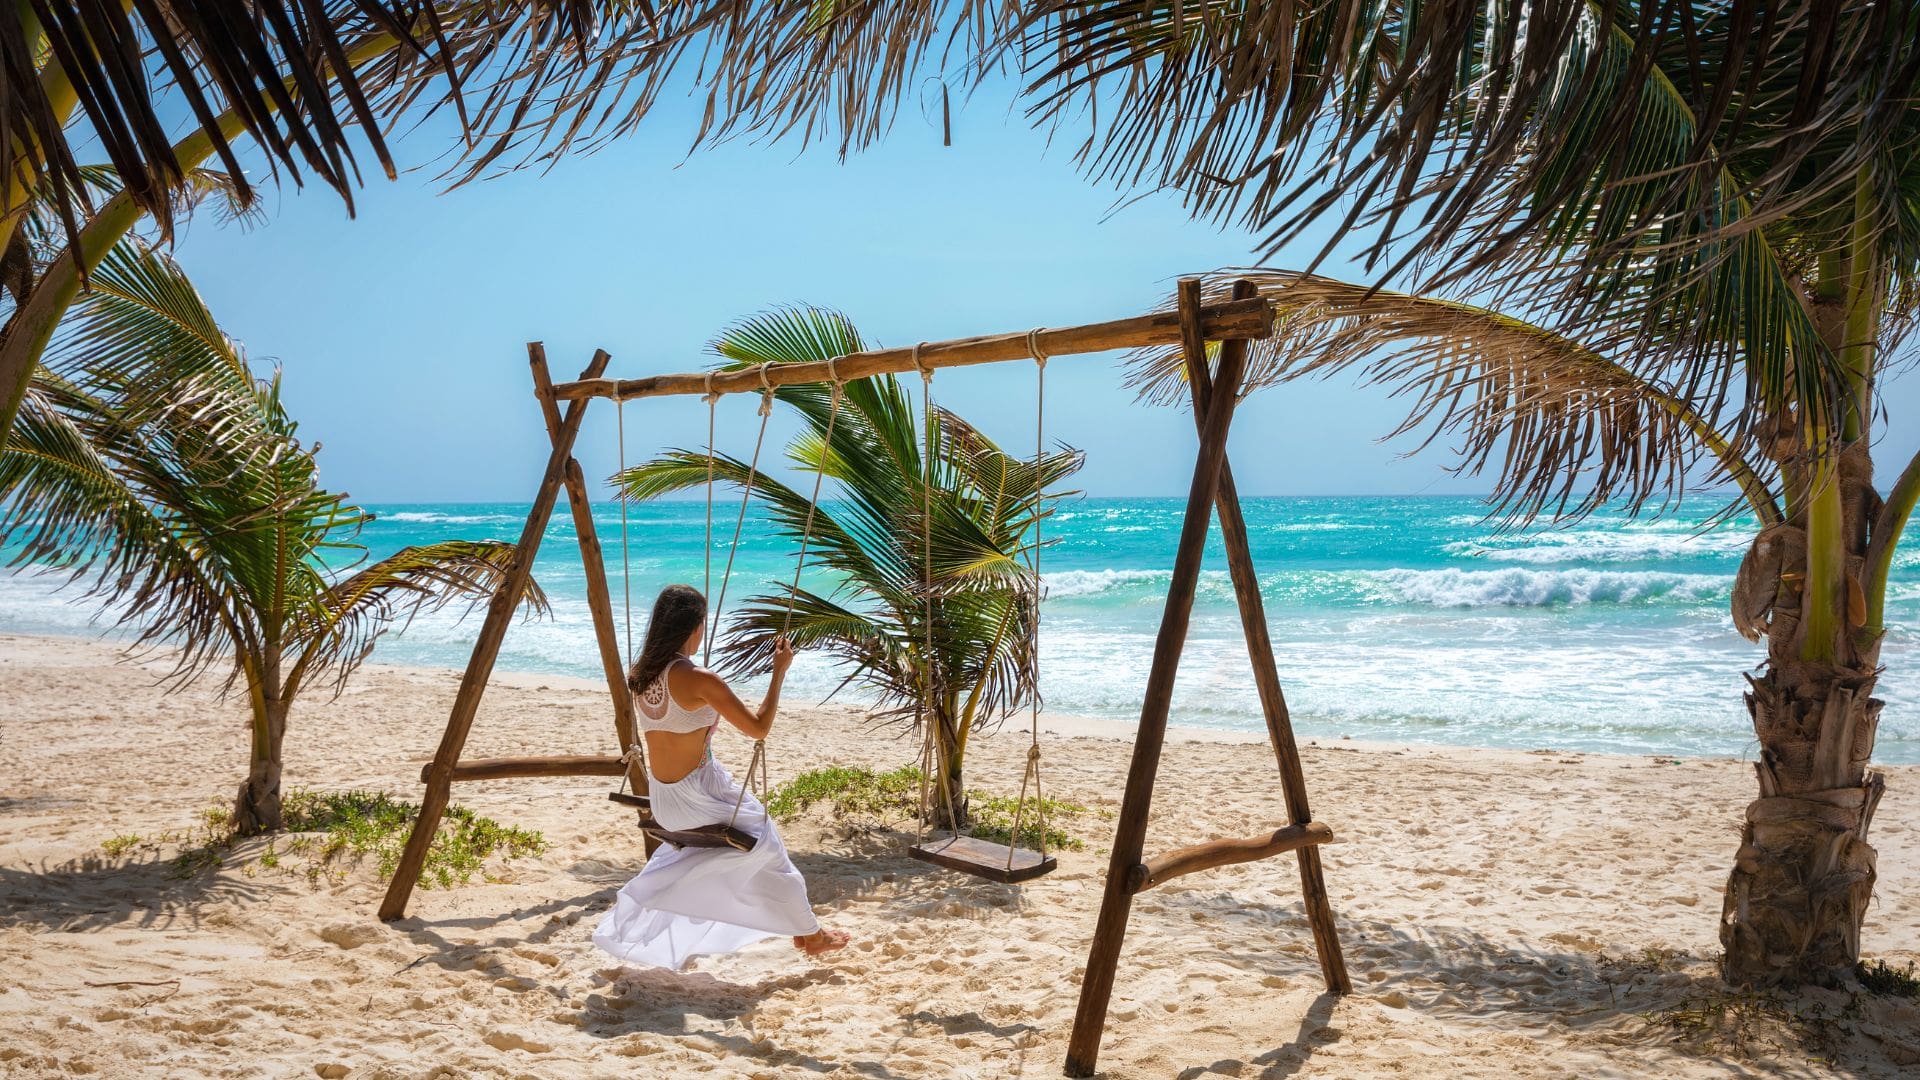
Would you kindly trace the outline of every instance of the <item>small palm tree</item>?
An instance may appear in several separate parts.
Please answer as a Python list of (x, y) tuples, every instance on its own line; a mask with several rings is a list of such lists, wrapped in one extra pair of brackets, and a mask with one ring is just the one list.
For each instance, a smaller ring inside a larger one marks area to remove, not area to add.
[[(950, 826), (968, 826), (962, 763), (971, 734), (1023, 706), (1037, 690), (1031, 643), (1037, 590), (1027, 565), (1032, 532), (1064, 493), (1050, 489), (1079, 469), (1084, 455), (1066, 448), (1034, 460), (1010, 455), (965, 420), (941, 408), (932, 409), (931, 471), (920, 410), (896, 378), (883, 376), (849, 382), (835, 416), (830, 386), (814, 384), (778, 388), (775, 398), (799, 412), (805, 430), (787, 450), (791, 464), (832, 481), (833, 497), (815, 506), (806, 494), (761, 474), (752, 475), (752, 491), (767, 508), (776, 527), (797, 542), (812, 515), (807, 561), (838, 579), (824, 592), (782, 580), (775, 590), (747, 598), (734, 613), (719, 651), (725, 670), (748, 675), (769, 669), (773, 640), (785, 631), (798, 649), (823, 649), (847, 669), (842, 684), (860, 684), (898, 721), (929, 725), (946, 767), (937, 777), (939, 805), (952, 807)], [(712, 347), (731, 367), (826, 360), (864, 349), (859, 333), (844, 316), (812, 307), (759, 315), (726, 332)], [(625, 498), (640, 500), (699, 487), (712, 477), (737, 488), (748, 484), (751, 463), (723, 455), (677, 449), (614, 477)]]
[[(136, 238), (108, 253), (60, 340), (56, 359), (38, 369), (11, 439), (0, 450), (0, 546), (9, 549), (11, 566), (64, 575), (100, 602), (113, 624), (136, 628), (135, 646), (177, 649), (176, 690), (217, 666), (229, 665), (227, 688), (244, 685), (251, 707), (250, 762), (236, 802), (236, 825), (246, 833), (280, 828), (282, 743), (293, 700), (315, 681), (340, 689), (386, 628), (454, 600), (490, 596), (514, 553), (510, 543), (456, 541), (411, 548), (348, 573), (335, 572), (369, 514), (319, 486), (313, 448), (298, 441), (280, 396), (279, 378), (255, 379), (238, 345), (222, 332), (177, 264)], [(530, 585), (526, 602), (541, 609), (545, 599)]]

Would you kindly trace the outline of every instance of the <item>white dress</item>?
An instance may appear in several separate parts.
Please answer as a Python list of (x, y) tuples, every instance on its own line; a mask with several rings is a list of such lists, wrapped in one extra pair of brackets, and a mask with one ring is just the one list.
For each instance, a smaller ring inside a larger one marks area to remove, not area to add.
[[(662, 845), (638, 875), (618, 892), (614, 906), (597, 926), (592, 939), (601, 949), (626, 962), (678, 969), (695, 956), (729, 953), (768, 937), (812, 934), (820, 928), (808, 901), (805, 880), (792, 863), (776, 828), (759, 801), (748, 792), (733, 815), (742, 789), (711, 754), (710, 744), (704, 761), (683, 779), (669, 784), (650, 776), (649, 793), (653, 816), (665, 829), (682, 830), (728, 821), (758, 839), (753, 851)], [(709, 741), (720, 716), (709, 706), (688, 710), (672, 698), (664, 671), (638, 699), (640, 729), (688, 732), (707, 729)]]

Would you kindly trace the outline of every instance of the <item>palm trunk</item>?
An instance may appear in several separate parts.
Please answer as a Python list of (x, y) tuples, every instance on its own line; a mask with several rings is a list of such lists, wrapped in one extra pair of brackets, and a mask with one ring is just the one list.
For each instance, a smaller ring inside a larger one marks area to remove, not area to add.
[[(1760, 795), (1746, 809), (1740, 844), (1726, 890), (1721, 924), (1722, 974), (1729, 983), (1748, 986), (1835, 985), (1849, 978), (1859, 962), (1861, 931), (1875, 881), (1876, 850), (1865, 839), (1885, 778), (1868, 770), (1882, 701), (1872, 696), (1879, 669), (1880, 633), (1870, 622), (1866, 560), (1881, 501), (1873, 489), (1870, 450), (1864, 422), (1849, 418), (1849, 444), (1836, 458), (1806, 460), (1804, 447), (1822, 445), (1819, 429), (1777, 439), (1773, 449), (1789, 490), (1788, 523), (1765, 531), (1746, 557), (1735, 592), (1735, 621), (1757, 614), (1769, 648), (1767, 669), (1745, 697), (1761, 750), (1756, 767)], [(1814, 302), (1816, 322), (1837, 350), (1846, 347), (1841, 306), (1830, 293)], [(1862, 421), (1867, 400), (1864, 380), (1857, 390)]]
[(280, 696), (279, 687), (270, 682), (264, 694), (256, 695), (252, 726), (251, 755), (247, 780), (240, 786), (234, 809), (234, 827), (241, 836), (281, 830), (284, 826), (281, 783), (282, 771), (282, 751), (289, 703)]
[(952, 711), (944, 708), (936, 711), (934, 718), (934, 735), (938, 742), (938, 751), (934, 769), (935, 822), (957, 832), (972, 828), (972, 819), (965, 788), (960, 733)]
[(1747, 700), (1762, 752), (1756, 766), (1761, 796), (1748, 805), (1741, 843), (1726, 891), (1721, 930), (1724, 978), (1737, 985), (1836, 984), (1859, 964), (1861, 929), (1874, 886), (1876, 853), (1865, 837), (1884, 784), (1881, 774), (1866, 772), (1882, 702), (1871, 696), (1876, 674), (1873, 666), (1774, 661), (1766, 675), (1754, 680)]

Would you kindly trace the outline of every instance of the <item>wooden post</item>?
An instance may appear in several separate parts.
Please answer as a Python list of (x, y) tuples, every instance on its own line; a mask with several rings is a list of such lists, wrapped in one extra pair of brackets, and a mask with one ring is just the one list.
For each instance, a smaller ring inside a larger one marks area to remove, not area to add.
[[(1223, 345), (1219, 376), (1220, 399), (1204, 418), (1180, 539), (1144, 697), (1141, 716), (1107, 872), (1102, 905), (1083, 980), (1065, 1067), (1068, 1076), (1083, 1077), (1093, 1075), (1132, 899), (1131, 878), (1141, 859), (1155, 776), (1164, 741), (1171, 696), (1191, 614), (1232, 417), (1248, 352), (1245, 339), (1234, 339)], [(1236, 283), (1235, 298), (1249, 298), (1256, 291), (1250, 282)]]
[[(1277, 670), (1260, 587), (1251, 554), (1249, 536), (1228, 460), (1223, 460), (1215, 503), (1257, 690), (1282, 781), (1282, 789), (1291, 824), (1305, 826), (1312, 820), (1301, 762)], [(1305, 907), (1327, 989), (1342, 995), (1352, 991), (1325, 886), (1318, 846), (1302, 846), (1297, 852)], [(1196, 425), (1202, 426), (1214, 399), (1200, 325), (1201, 285), (1199, 278), (1184, 278), (1177, 284), (1186, 364)]]
[[(451, 710), (448, 724), (435, 755), (419, 814), (378, 913), (383, 922), (402, 918), (449, 798), (452, 775), (508, 627), (522, 598), (575, 441), (586, 411), (586, 401), (571, 403), (559, 427), (545, 472), (516, 549), (514, 560), (492, 599)], [(596, 376), (604, 369), (611, 356), (598, 350), (588, 368)], [(531, 356), (537, 383), (547, 378), (543, 353)]]
[[(627, 768), (627, 780), (636, 794), (646, 795), (649, 791), (643, 748), (639, 740), (632, 699), (626, 683), (625, 660), (616, 629), (602, 551), (593, 519), (589, 492), (578, 459), (568, 458), (563, 479), (585, 570), (587, 597), (603, 669), (613, 703), (616, 736), (622, 755), (638, 747), (642, 754)], [(563, 422), (547, 373), (543, 344), (534, 342), (527, 344), (536, 382), (536, 395), (552, 441), (558, 445)], [(648, 835), (643, 842), (650, 858), (659, 843)], [(592, 379), (598, 372), (581, 376)]]

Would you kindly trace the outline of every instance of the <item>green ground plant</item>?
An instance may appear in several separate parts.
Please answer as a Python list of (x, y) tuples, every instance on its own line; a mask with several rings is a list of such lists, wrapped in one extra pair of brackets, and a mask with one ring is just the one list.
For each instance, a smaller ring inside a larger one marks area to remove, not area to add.
[[(793, 820), (816, 805), (827, 805), (836, 819), (872, 820), (884, 828), (918, 819), (923, 780), (921, 770), (914, 765), (879, 773), (864, 768), (832, 766), (807, 772), (775, 787), (766, 803), (770, 815), (782, 822)], [(967, 834), (1001, 843), (1011, 843), (1018, 799), (1011, 796), (991, 796), (976, 790), (968, 793), (974, 814)], [(1049, 797), (1044, 800), (1046, 826), (1045, 845), (1051, 850), (1083, 850), (1085, 841), (1065, 827), (1094, 813), (1086, 805)], [(1034, 802), (1031, 798), (1021, 824), (1018, 846), (1039, 848), (1042, 838)]]
[[(371, 859), (381, 877), (391, 876), (419, 807), (385, 793), (365, 791), (323, 792), (296, 790), (285, 799), (286, 836), (269, 838), (251, 859), (242, 858), (237, 868), (249, 877), (262, 870), (303, 874), (311, 883), (342, 881), (349, 869)], [(450, 888), (483, 877), (490, 859), (505, 862), (544, 853), (548, 842), (540, 832), (508, 826), (457, 805), (448, 807), (420, 878), (423, 888)], [(218, 805), (203, 810), (196, 826), (147, 838), (132, 834), (110, 838), (101, 845), (104, 853), (117, 859), (139, 848), (178, 845), (179, 851), (171, 860), (170, 876), (183, 880), (229, 864), (245, 836), (235, 828), (232, 810)]]
[(1859, 980), (1864, 988), (1872, 993), (1884, 996), (1903, 997), (1920, 1000), (1920, 970), (1912, 960), (1901, 967), (1894, 967), (1882, 958), (1861, 964)]

